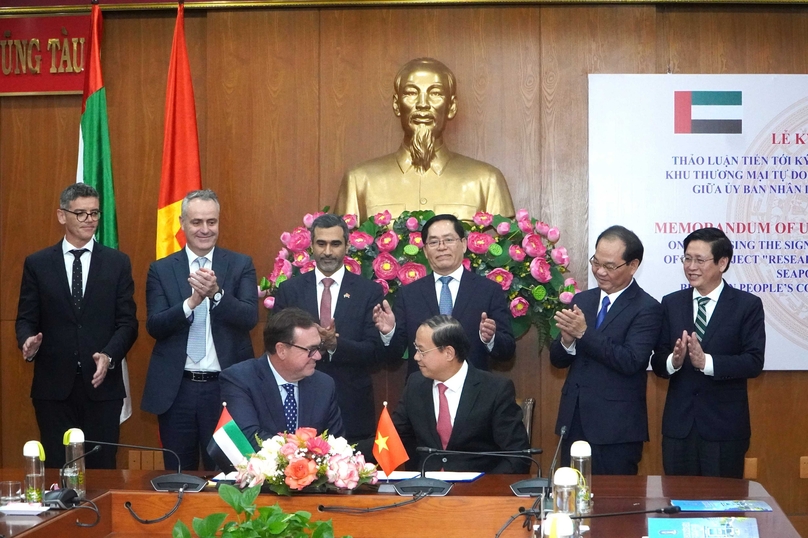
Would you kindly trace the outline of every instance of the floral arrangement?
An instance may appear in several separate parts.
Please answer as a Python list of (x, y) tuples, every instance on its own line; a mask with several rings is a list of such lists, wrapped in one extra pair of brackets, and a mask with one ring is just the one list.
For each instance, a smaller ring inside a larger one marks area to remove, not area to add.
[[(500, 284), (508, 299), (514, 334), (521, 337), (533, 324), (538, 330), (540, 343), (545, 343), (558, 334), (553, 315), (572, 301), (573, 295), (579, 291), (577, 282), (567, 274), (570, 261), (566, 248), (558, 244), (560, 233), (558, 229), (530, 217), (526, 209), (519, 209), (514, 219), (482, 212), (475, 214), (471, 222), (462, 223), (467, 231), (468, 251), (463, 263), (465, 267)], [(394, 300), (397, 289), (427, 275), (429, 271), (421, 230), (426, 221), (435, 214), (431, 211), (404, 212), (395, 219), (386, 209), (360, 224), (355, 214), (342, 216), (350, 231), (349, 243), (345, 259), (345, 269), (375, 281), (381, 285), (390, 301)], [(303, 225), (279, 237), (284, 246), (279, 252), (271, 274), (260, 281), (259, 292), (267, 308), (273, 308), (276, 288), (293, 275), (314, 270), (315, 262), (310, 258), (311, 234), (308, 228), (320, 213), (305, 215)]]
[[(287, 513), (278, 505), (256, 508), (255, 501), (260, 491), (260, 485), (242, 491), (227, 484), (219, 484), (219, 496), (236, 511), (237, 521), (226, 521), (227, 513), (213, 513), (204, 518), (194, 518), (192, 524), (195, 534), (200, 538), (226, 537), (231, 538), (334, 538), (332, 521), (311, 521), (311, 513), (303, 511)], [(191, 538), (191, 532), (182, 520), (178, 520), (173, 528), (172, 538)]]
[(298, 428), (293, 434), (283, 433), (263, 441), (259, 440), (260, 450), (237, 466), (236, 484), (241, 488), (267, 484), (271, 490), (279, 494), (288, 495), (294, 490), (301, 490), (306, 487), (330, 484), (338, 489), (352, 490), (364, 483), (376, 484), (376, 466), (365, 462), (364, 457), (360, 452), (355, 452), (353, 447), (342, 437), (331, 436), (325, 431), (319, 436), (314, 428)]

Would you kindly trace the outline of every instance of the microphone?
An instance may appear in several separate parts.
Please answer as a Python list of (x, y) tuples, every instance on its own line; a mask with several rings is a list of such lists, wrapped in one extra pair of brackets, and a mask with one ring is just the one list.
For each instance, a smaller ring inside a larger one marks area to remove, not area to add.
[[(174, 456), (178, 463), (178, 472), (175, 474), (171, 474), (159, 476), (150, 481), (155, 490), (159, 492), (176, 492), (180, 491), (191, 492), (200, 492), (207, 484), (207, 480), (203, 478), (182, 473), (180, 462), (178, 455), (172, 450), (160, 447), (152, 447), (119, 443), (114, 443), (90, 440), (85, 440), (85, 443), (89, 444), (129, 448), (144, 450), (155, 450), (170, 454)], [(93, 451), (100, 449), (100, 446), (95, 446)]]
[(97, 446), (92, 449), (66, 462), (61, 468), (59, 472), (61, 490), (46, 491), (43, 496), (42, 505), (59, 510), (71, 508), (79, 504), (82, 500), (78, 496), (75, 490), (71, 488), (66, 488), (66, 483), (64, 477), (64, 472), (68, 466), (100, 450), (101, 446)]
[(511, 488), (515, 495), (521, 497), (538, 497), (549, 488), (552, 486), (553, 475), (555, 470), (560, 449), (567, 432), (567, 425), (561, 427), (559, 440), (551, 464), (549, 474), (547, 478), (541, 478), (540, 473), (534, 478), (521, 480), (511, 485)]

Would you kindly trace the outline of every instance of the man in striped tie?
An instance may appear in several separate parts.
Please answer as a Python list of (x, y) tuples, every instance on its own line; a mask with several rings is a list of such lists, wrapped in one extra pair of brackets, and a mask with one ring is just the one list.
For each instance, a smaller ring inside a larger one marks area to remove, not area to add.
[(643, 259), (644, 247), (635, 233), (621, 226), (612, 226), (601, 233), (596, 242), (595, 254), (589, 259), (598, 287), (576, 294), (571, 307), (560, 312), (555, 317), (561, 335), (550, 346), (550, 360), (556, 368), (570, 368), (562, 393), (556, 428), (558, 434), (564, 426), (568, 432), (562, 443), (561, 462), (568, 466), (570, 445), (577, 440), (585, 440), (591, 444), (593, 474), (637, 474), (644, 441), (648, 440), (646, 389), (648, 361), (659, 334), (662, 315), (659, 303), (639, 287), (633, 277)]
[(691, 287), (663, 297), (663, 328), (652, 361), (654, 372), (659, 376), (670, 380), (662, 422), (662, 450), (664, 471), (670, 475), (698, 475), (743, 478), (744, 455), (748, 449), (751, 435), (746, 379), (755, 377), (764, 369), (765, 331), (763, 304), (758, 297), (730, 286), (722, 278), (729, 267), (733, 253), (732, 243), (721, 229), (703, 228), (693, 232), (684, 239), (685, 254), (681, 257), (685, 276)]

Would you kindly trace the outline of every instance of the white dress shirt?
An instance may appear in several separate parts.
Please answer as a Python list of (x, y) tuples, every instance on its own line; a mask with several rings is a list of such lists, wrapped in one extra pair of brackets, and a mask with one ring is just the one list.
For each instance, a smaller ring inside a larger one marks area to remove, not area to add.
[[(721, 283), (712, 291), (706, 295), (702, 296), (697, 289), (693, 288), (693, 318), (695, 323), (698, 313), (698, 299), (705, 297), (711, 299), (705, 306), (706, 317), (705, 326), (708, 326), (711, 318), (716, 306), (721, 293), (725, 285), (723, 279)], [(705, 375), (714, 376), (714, 366), (711, 354), (705, 353), (705, 367), (701, 370)], [(671, 375), (680, 369), (673, 367), (673, 352), (668, 356), (666, 365), (668, 373)]]
[[(442, 382), (447, 388), (445, 392), (450, 414), (451, 423), (453, 427), (462, 391), (468, 371), (468, 365), (466, 361), (463, 361), (460, 370), (450, 378)], [(439, 390), (438, 385), (441, 381), (433, 380), (433, 386), (432, 390), (435, 418), (437, 423), (439, 412)]]
[[(211, 306), (211, 301), (207, 297), (195, 308), (204, 308), (209, 309), (205, 321), (206, 331), (206, 353), (205, 357), (196, 363), (189, 357), (186, 357), (185, 370), (208, 372), (217, 372), (221, 371), (220, 365), (213, 340), (211, 328), (211, 311), (216, 305)], [(189, 261), (189, 275), (197, 271), (198, 269), (196, 262), (197, 257), (205, 257), (207, 260), (205, 267), (211, 270), (213, 263), (213, 259), (215, 247), (202, 256), (195, 255), (186, 244), (185, 250)], [(183, 309), (186, 317), (190, 317), (194, 309), (190, 309), (188, 298), (183, 303)]]

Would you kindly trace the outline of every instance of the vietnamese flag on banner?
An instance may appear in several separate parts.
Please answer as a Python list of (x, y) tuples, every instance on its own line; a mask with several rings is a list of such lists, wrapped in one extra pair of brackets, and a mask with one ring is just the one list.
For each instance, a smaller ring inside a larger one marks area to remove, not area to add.
[(372, 453), (384, 472), (388, 477), (400, 465), (409, 460), (409, 458), (397, 431), (388, 412), (386, 402), (385, 403), (378, 424), (376, 437)]
[(201, 177), (197, 125), (192, 81), (187, 52), (184, 29), (184, 4), (179, 4), (168, 74), (165, 115), (164, 140), (161, 180), (158, 202), (157, 223), (156, 256), (158, 260), (185, 247), (185, 238), (180, 226), (181, 201), (189, 191), (201, 189)]

